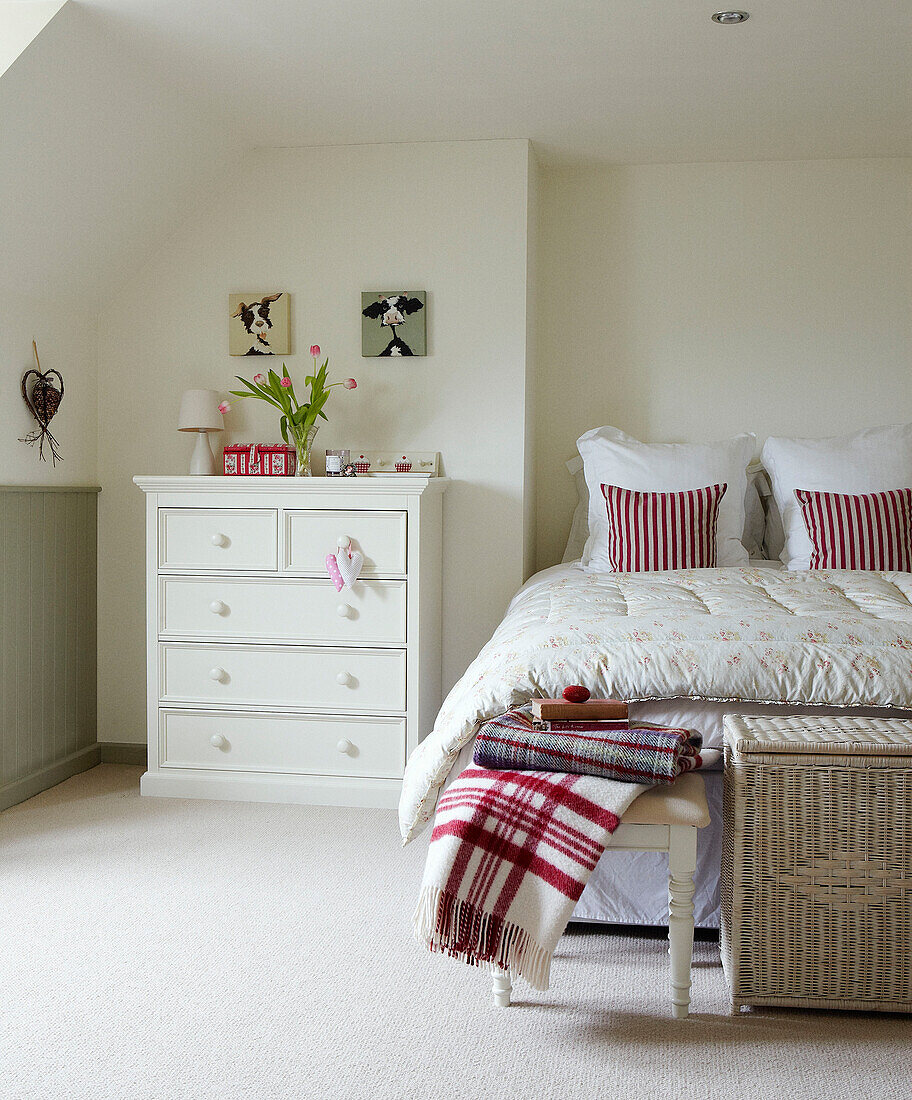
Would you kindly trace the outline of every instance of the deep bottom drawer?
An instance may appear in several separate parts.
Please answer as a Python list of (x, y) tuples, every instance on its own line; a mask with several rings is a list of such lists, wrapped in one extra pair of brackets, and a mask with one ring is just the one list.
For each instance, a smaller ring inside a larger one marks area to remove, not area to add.
[(160, 710), (160, 754), (162, 767), (216, 770), (266, 771), (277, 773), (317, 774), (385, 778), (399, 778), (403, 774), (406, 740), (406, 724), (403, 718), (362, 717), (257, 715)]

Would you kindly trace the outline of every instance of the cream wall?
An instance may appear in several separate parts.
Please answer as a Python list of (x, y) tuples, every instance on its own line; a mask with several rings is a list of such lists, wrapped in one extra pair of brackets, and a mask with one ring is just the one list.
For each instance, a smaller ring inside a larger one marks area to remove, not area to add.
[(564, 462), (575, 453), (575, 438), (591, 427), (610, 423), (648, 440), (697, 440), (753, 430), (761, 441), (769, 434), (823, 435), (912, 418), (912, 160), (866, 160), (674, 165), (544, 172), (541, 198), (536, 406), (537, 560), (540, 568), (560, 560), (575, 500)]
[[(438, 449), (452, 483), (445, 497), (444, 681), (452, 684), (488, 637), (524, 576), (524, 526), (527, 245), (529, 154), (525, 140), (317, 148), (252, 152), (110, 297), (99, 335), (100, 469), (99, 586), (99, 740), (140, 741), (145, 739), (143, 499), (130, 480), (136, 473), (184, 473), (193, 441), (175, 431), (179, 394), (190, 387), (230, 388), (235, 373), (253, 372), (262, 362), (227, 355), (227, 294), (236, 291), (283, 289), (292, 295), (293, 354), (285, 358), (293, 375), (307, 372), (309, 344), (320, 343), (336, 377), (356, 376), (356, 392), (335, 391), (317, 446)], [(400, 360), (360, 358), (360, 291), (397, 288), (428, 291), (428, 357)], [(279, 425), (266, 405), (235, 400), (222, 440), (276, 439)]]

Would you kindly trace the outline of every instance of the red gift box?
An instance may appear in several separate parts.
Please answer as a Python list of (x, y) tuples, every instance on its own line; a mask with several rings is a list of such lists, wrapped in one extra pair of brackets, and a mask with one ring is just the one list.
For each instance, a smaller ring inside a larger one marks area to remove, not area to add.
[(224, 475), (263, 476), (294, 476), (296, 468), (296, 452), (294, 447), (281, 443), (255, 443), (249, 444), (240, 443), (228, 445), (223, 449)]

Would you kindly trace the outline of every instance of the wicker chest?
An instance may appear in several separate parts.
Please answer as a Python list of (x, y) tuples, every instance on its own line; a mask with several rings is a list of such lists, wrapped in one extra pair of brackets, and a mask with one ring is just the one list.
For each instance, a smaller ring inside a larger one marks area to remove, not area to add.
[(744, 1004), (912, 1012), (912, 720), (873, 718), (751, 718), (734, 715), (725, 718), (724, 816), (721, 927), (722, 958), (734, 1013)]

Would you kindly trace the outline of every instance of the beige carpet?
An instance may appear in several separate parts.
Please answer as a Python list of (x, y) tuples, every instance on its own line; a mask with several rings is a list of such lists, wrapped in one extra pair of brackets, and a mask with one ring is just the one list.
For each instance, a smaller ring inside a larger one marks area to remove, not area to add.
[(519, 1004), (504, 1011), (489, 1006), (487, 977), (460, 964), (425, 955), (410, 938), (409, 922), (423, 860), (423, 841), (400, 850), (392, 812), (148, 799), (138, 797), (139, 769), (108, 765), (94, 769), (0, 816), (0, 1096), (15, 1098), (166, 1100), (173, 1098), (460, 1098), (464, 1097), (757, 1098), (904, 1100), (912, 1093), (910, 1018), (772, 1011), (728, 1017), (717, 944), (697, 944), (692, 1019), (677, 1023), (667, 1015), (665, 944), (656, 940), (572, 931), (562, 943), (548, 994), (518, 988)]

